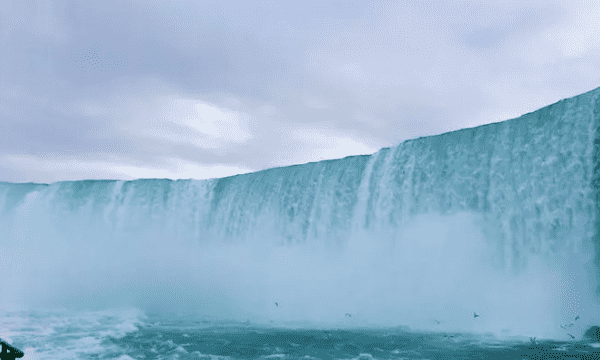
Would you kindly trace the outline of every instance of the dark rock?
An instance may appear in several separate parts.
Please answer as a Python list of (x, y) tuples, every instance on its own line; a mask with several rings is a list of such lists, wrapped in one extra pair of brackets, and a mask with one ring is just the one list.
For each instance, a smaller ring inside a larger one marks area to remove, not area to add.
[(585, 332), (584, 337), (585, 338), (592, 341), (596, 342), (600, 342), (600, 326), (592, 326)]
[(24, 356), (24, 353), (20, 350), (3, 341), (0, 338), (0, 345), (1, 349), (0, 354), (0, 360), (13, 360), (17, 358), (20, 358)]

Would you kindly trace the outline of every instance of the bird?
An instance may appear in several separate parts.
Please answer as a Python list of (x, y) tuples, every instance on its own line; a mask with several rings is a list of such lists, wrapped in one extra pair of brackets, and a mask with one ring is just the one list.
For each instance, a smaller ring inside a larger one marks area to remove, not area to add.
[(275, 303), (275, 304), (278, 308), (278, 303), (276, 302)]
[(562, 329), (566, 329), (567, 327), (566, 326), (561, 324), (560, 326)]
[(575, 318), (575, 321), (579, 319), (580, 317), (578, 314)]
[(348, 313), (346, 313), (345, 316), (347, 317), (351, 317), (352, 315)]
[(569, 336), (573, 339), (574, 339), (576, 338), (572, 335), (570, 334), (566, 334)]
[(435, 324), (438, 325), (440, 324), (440, 321), (434, 319)]
[(476, 318), (480, 316), (481, 315), (477, 315), (475, 311), (473, 314), (474, 319), (475, 318)]

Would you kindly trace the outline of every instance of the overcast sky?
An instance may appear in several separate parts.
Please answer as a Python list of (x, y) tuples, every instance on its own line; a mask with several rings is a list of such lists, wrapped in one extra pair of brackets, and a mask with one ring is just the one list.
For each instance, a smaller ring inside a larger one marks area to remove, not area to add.
[(226, 176), (274, 167), (370, 153), (409, 139), (509, 119), (600, 86), (600, 1), (473, 1), (444, 0), (428, 1), (212, 1), (64, 1), (2, 0), (0, 8), (0, 181), (49, 183), (62, 180), (160, 178), (202, 179)]

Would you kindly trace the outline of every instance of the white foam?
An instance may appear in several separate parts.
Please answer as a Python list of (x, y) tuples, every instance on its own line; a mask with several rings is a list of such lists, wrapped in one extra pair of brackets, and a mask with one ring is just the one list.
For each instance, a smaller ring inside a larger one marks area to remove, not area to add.
[[(23, 360), (36, 359), (75, 359), (84, 356), (96, 356), (107, 353), (117, 353), (121, 350), (115, 346), (108, 346), (103, 342), (108, 338), (120, 338), (133, 331), (143, 322), (144, 315), (136, 309), (119, 309), (95, 311), (43, 310), (39, 309), (23, 312), (8, 312), (4, 311), (0, 317), (0, 329), (11, 329), (10, 334), (3, 338), (18, 348), (21, 342), (26, 345), (21, 348), (25, 354)], [(21, 339), (15, 343), (13, 339)]]

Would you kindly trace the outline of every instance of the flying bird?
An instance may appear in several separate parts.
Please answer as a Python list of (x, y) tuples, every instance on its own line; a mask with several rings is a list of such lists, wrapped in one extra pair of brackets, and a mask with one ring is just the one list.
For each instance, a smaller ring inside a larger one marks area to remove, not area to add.
[(346, 313), (345, 316), (347, 317), (351, 317), (352, 315), (348, 313)]
[(435, 324), (438, 325), (440, 324), (440, 321), (434, 319)]
[(475, 318), (476, 318), (480, 316), (481, 315), (477, 315), (474, 311), (473, 316)]
[(573, 339), (574, 339), (576, 338), (572, 335), (570, 334), (566, 334), (569, 336)]
[(278, 308), (278, 303), (276, 302), (275, 303), (275, 304)]
[[(567, 327), (571, 327), (574, 326), (574, 322), (570, 322), (567, 326), (567, 324), (563, 325), (560, 325), (561, 328), (566, 329)], [(581, 316), (577, 315), (574, 320), (575, 321), (577, 321), (580, 317)]]

